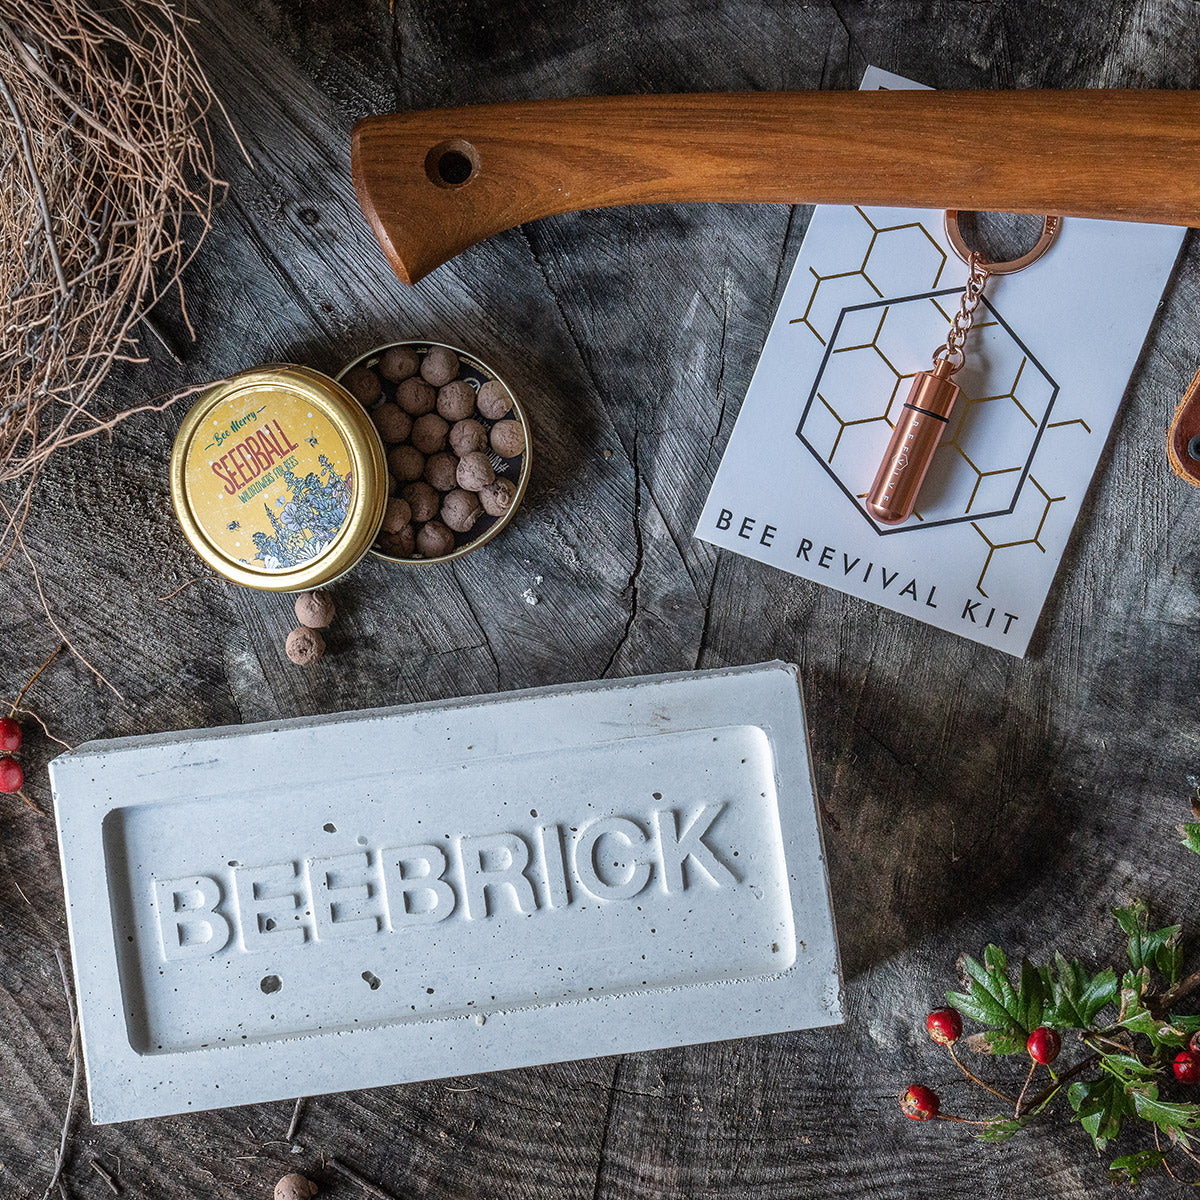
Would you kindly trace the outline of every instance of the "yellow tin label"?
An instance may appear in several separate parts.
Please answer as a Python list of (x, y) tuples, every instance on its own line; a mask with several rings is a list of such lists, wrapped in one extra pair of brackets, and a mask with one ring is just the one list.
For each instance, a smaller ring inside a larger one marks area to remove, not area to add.
[(333, 422), (304, 396), (264, 386), (240, 391), (213, 409), (196, 434), (186, 470), (186, 484), (194, 517), (211, 543), (229, 557), (252, 568), (270, 572), (289, 571), (322, 555), (341, 532), (352, 506), (354, 482), (350, 451)]
[(246, 586), (284, 592), (319, 586), (343, 574), (368, 550), (379, 528), (387, 498), (387, 474), (382, 444), (364, 409), (336, 381), (304, 367), (282, 364), (241, 372), (213, 386), (186, 415), (177, 436), (171, 464), (172, 500), (183, 530), (197, 552), (220, 574)]

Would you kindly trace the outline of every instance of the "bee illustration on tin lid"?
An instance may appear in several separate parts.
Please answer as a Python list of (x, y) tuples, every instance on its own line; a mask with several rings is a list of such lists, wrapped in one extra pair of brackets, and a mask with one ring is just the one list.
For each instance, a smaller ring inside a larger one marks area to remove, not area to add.
[(227, 524), (227, 529), (231, 532), (239, 530), (241, 528), (239, 520), (233, 520)]
[(316, 447), (318, 443), (318, 440), (316, 436), (310, 436), (304, 439), (311, 447)]

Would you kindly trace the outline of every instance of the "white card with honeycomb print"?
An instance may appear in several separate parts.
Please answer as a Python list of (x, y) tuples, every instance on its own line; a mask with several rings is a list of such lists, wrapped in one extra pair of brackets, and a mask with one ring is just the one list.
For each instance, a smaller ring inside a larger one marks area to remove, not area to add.
[[(815, 211), (697, 527), (696, 537), (1018, 656), (1025, 653), (1077, 514), (1183, 240), (1182, 228), (1067, 218), (1046, 256), (1020, 274), (991, 278), (967, 342), (966, 365), (954, 378), (962, 389), (911, 517), (901, 525), (877, 524), (863, 505), (915, 373), (930, 369), (933, 350), (943, 342), (967, 278), (967, 268), (947, 242), (940, 210), (820, 206)], [(871, 67), (863, 78), (863, 89), (922, 86)]]

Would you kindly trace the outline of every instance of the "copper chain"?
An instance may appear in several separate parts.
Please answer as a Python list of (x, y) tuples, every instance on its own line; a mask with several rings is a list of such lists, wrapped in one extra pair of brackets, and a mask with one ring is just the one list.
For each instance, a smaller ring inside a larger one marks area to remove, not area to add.
[(964, 344), (973, 324), (976, 311), (981, 300), (989, 275), (987, 263), (979, 254), (972, 252), (967, 261), (969, 275), (958, 310), (954, 317), (946, 341), (934, 352), (933, 361), (935, 365), (943, 358), (950, 363), (951, 373), (958, 371), (965, 361)]

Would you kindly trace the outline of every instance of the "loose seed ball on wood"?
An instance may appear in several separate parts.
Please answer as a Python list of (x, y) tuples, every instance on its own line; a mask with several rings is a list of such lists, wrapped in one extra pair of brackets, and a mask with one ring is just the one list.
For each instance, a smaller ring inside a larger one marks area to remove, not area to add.
[(274, 1189), (274, 1200), (309, 1200), (316, 1195), (318, 1190), (317, 1185), (299, 1173), (290, 1173), (279, 1180)]
[(441, 515), (442, 521), (452, 530), (464, 533), (469, 531), (479, 518), (481, 511), (479, 499), (475, 493), (461, 489), (455, 489), (447, 494), (442, 502)]
[(419, 378), (413, 377), (400, 382), (396, 390), (396, 403), (410, 416), (419, 417), (435, 410), (437, 392), (430, 384)]
[(395, 403), (385, 402), (372, 411), (371, 417), (384, 443), (398, 443), (407, 440), (412, 432), (413, 419)]
[(456, 487), (456, 475), (458, 460), (454, 454), (444, 451), (430, 456), (426, 463), (424, 477), (428, 483), (441, 492), (448, 492)]
[(388, 452), (388, 465), (395, 478), (403, 484), (422, 478), (425, 464), (425, 456), (412, 445), (400, 445), (391, 448)]
[(378, 401), (382, 393), (382, 386), (379, 378), (373, 370), (363, 366), (350, 370), (343, 379), (344, 386), (364, 405), (368, 406)]
[(448, 527), (440, 521), (430, 520), (417, 532), (416, 549), (427, 558), (438, 558), (449, 554), (454, 548), (455, 542), (454, 535)]
[(388, 499), (381, 528), (384, 532), (393, 533), (397, 532), (412, 520), (412, 511), (409, 502), (402, 498)]
[(475, 391), (466, 380), (456, 379), (442, 386), (437, 393), (437, 411), (450, 422), (456, 422), (470, 417), (475, 412)]
[(486, 380), (480, 388), (476, 400), (478, 411), (488, 420), (498, 420), (506, 416), (513, 406), (513, 400), (507, 389), (498, 380)]
[(412, 525), (408, 524), (393, 532), (381, 533), (377, 540), (377, 545), (384, 553), (401, 558), (411, 558), (415, 551), (415, 531)]
[(460, 420), (451, 427), (449, 434), (449, 443), (453, 451), (460, 456), (475, 451), (484, 451), (488, 443), (487, 431), (481, 423), (472, 419)]
[(470, 452), (459, 460), (457, 471), (457, 482), (460, 487), (470, 491), (477, 492), (494, 481), (495, 475), (492, 465), (486, 454), (479, 452)]
[(441, 387), (455, 378), (459, 372), (459, 360), (457, 354), (446, 346), (430, 346), (423, 359), (420, 368), (421, 376), (435, 387)]
[(325, 641), (318, 630), (300, 626), (288, 633), (285, 645), (286, 656), (296, 665), (305, 666), (312, 665), (323, 656), (325, 649)]
[(300, 625), (313, 629), (326, 628), (332, 623), (336, 609), (331, 595), (326, 590), (315, 590), (300, 593), (296, 598), (294, 604), (295, 615)]
[(410, 484), (402, 489), (402, 497), (410, 505), (412, 520), (418, 522), (429, 521), (437, 515), (440, 505), (440, 496), (428, 483), (419, 481)]
[(446, 444), (449, 427), (448, 423), (439, 415), (431, 412), (417, 418), (414, 422), (411, 437), (412, 444), (424, 454), (433, 454), (443, 449)]
[(510, 509), (515, 499), (517, 491), (516, 485), (507, 477), (499, 476), (492, 483), (480, 491), (479, 496), (484, 511), (489, 515), (497, 517), (502, 516)]
[(404, 381), (417, 373), (420, 363), (419, 355), (413, 346), (396, 346), (386, 351), (379, 360), (378, 369), (385, 379), (395, 383)]
[(525, 451), (525, 437), (523, 428), (520, 422), (515, 420), (506, 420), (498, 422), (491, 430), (491, 444), (494, 451), (503, 458), (509, 459), (517, 457)]

